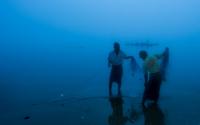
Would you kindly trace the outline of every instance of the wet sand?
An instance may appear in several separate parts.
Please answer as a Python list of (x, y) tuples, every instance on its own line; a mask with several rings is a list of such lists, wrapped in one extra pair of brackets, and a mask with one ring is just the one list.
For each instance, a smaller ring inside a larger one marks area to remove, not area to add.
[[(171, 97), (167, 97), (162, 96), (160, 99), (159, 105), (150, 107), (147, 109), (143, 109), (140, 103), (142, 98), (138, 97), (133, 97), (129, 96), (117, 97), (99, 96), (89, 97), (77, 97), (65, 98), (57, 100), (35, 104), (30, 105), (25, 108), (16, 110), (1, 114), (0, 120), (3, 125), (12, 125), (16, 124), (25, 125), (53, 125), (57, 124), (62, 125), (133, 125), (175, 125), (179, 124), (184, 125), (200, 125), (199, 115), (200, 117), (199, 99), (190, 98), (185, 95), (183, 99), (177, 96)], [(187, 101), (184, 99), (187, 98)]]

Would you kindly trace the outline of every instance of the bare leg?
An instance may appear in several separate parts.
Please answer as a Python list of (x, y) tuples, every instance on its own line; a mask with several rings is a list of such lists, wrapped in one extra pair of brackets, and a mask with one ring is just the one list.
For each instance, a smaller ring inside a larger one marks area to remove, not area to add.
[(118, 95), (121, 95), (121, 82), (119, 82), (118, 85)]

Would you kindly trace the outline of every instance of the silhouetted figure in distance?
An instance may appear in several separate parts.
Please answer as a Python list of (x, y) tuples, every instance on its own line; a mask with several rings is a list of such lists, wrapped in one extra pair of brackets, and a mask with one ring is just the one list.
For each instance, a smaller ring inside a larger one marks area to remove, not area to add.
[(109, 94), (112, 95), (112, 86), (113, 82), (117, 83), (118, 85), (118, 94), (122, 93), (121, 92), (122, 77), (123, 73), (123, 63), (124, 59), (133, 59), (133, 57), (131, 56), (127, 56), (120, 48), (120, 44), (117, 42), (115, 42), (113, 46), (114, 48), (114, 50), (113, 51), (109, 53), (108, 60), (108, 66), (111, 67), (112, 67), (111, 70), (109, 82)]

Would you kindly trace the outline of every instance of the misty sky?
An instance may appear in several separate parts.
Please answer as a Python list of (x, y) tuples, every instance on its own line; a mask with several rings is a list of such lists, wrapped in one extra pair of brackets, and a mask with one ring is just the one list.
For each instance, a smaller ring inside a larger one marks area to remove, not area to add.
[(51, 34), (61, 36), (66, 34), (70, 37), (85, 36), (94, 37), (121, 38), (166, 37), (171, 37), (197, 35), (200, 33), (200, 7), (199, 9), (200, 2), (197, 0), (55, 0), (3, 0), (0, 5), (1, 9), (1, 36), (10, 36), (31, 37), (29, 38), (39, 37)]

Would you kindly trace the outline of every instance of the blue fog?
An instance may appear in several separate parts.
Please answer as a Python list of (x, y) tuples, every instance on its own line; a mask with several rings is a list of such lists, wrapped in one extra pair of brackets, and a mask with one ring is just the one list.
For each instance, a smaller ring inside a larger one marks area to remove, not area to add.
[[(94, 97), (99, 98), (108, 96), (108, 80), (110, 70), (107, 65), (107, 57), (112, 48), (113, 41), (120, 41), (122, 50), (129, 55), (133, 55), (139, 64), (143, 63), (138, 56), (138, 51), (144, 49), (152, 54), (161, 53), (167, 45), (170, 49), (171, 56), (168, 72), (168, 81), (162, 84), (160, 104), (165, 115), (167, 125), (199, 125), (200, 107), (199, 93), (200, 89), (199, 81), (200, 67), (200, 49), (199, 39), (200, 29), (200, 2), (197, 0), (102, 0), (83, 0), (79, 1), (49, 0), (2, 0), (0, 3), (0, 65), (0, 123), (3, 125), (12, 125), (17, 123), (23, 125), (28, 123), (32, 125), (45, 124), (90, 125), (88, 124), (103, 125), (107, 124), (107, 117), (111, 112), (110, 105), (108, 100), (89, 100), (79, 102), (83, 109), (86, 107), (92, 107), (85, 122), (82, 118), (82, 110), (77, 111), (76, 104), (66, 104), (66, 107), (60, 107), (53, 101), (60, 100), (59, 104), (69, 102), (71, 98), (77, 98)], [(139, 103), (143, 92), (143, 76), (139, 73), (132, 78), (128, 60), (124, 64), (123, 88), (122, 86), (123, 95), (136, 98), (127, 102), (132, 103), (132, 101)], [(141, 47), (127, 46), (127, 43), (138, 41), (148, 41), (159, 44), (158, 46), (148, 47)], [(134, 124), (145, 124), (143, 116)], [(27, 115), (32, 118), (28, 121), (22, 119)], [(103, 109), (107, 113), (101, 113)], [(93, 115), (96, 117), (88, 117)]]

